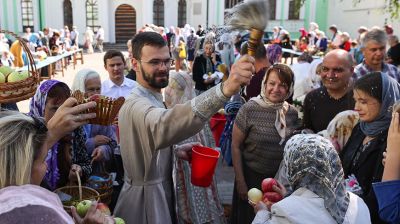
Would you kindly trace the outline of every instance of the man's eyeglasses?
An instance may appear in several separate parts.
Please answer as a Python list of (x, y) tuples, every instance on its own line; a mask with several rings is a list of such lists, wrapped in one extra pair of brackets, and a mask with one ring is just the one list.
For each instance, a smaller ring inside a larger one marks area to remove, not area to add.
[(339, 74), (344, 72), (346, 70), (343, 68), (338, 67), (336, 68), (331, 68), (333, 69), (323, 66), (322, 66), (321, 70), (322, 71), (320, 72), (325, 74), (331, 71), (336, 74)]
[(141, 62), (146, 63), (152, 66), (153, 67), (160, 67), (161, 65), (165, 65), (166, 67), (170, 67), (172, 63), (172, 59), (167, 59), (163, 60), (159, 59), (155, 59), (148, 61), (144, 61), (138, 60)]

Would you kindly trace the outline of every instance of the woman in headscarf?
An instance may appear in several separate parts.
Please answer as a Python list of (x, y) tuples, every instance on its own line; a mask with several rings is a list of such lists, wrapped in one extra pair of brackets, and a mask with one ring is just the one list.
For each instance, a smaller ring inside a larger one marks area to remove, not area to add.
[(250, 223), (254, 218), (254, 212), (252, 207), (248, 203), (247, 193), (250, 188), (259, 188), (263, 179), (275, 176), (283, 157), (283, 149), (286, 138), (292, 134), (294, 130), (301, 126), (298, 118), (298, 114), (294, 107), (288, 104), (285, 100), (291, 95), (293, 90), (294, 76), (293, 72), (287, 65), (281, 64), (275, 64), (268, 69), (264, 77), (261, 87), (261, 95), (252, 98), (241, 107), (236, 117), (233, 129), (232, 150), (232, 156), (235, 174), (235, 183), (233, 197), (231, 217), (231, 223)]
[(271, 44), (270, 46), (269, 44), (266, 50), (267, 52), (267, 57), (271, 65), (278, 63), (280, 63), (282, 56), (282, 47), (277, 44)]
[[(90, 160), (86, 150), (85, 143), (86, 139), (83, 127), (79, 127), (72, 132), (61, 139), (51, 147), (46, 158), (47, 170), (42, 186), (43, 186), (51, 190), (67, 185), (68, 182), (75, 182), (77, 179), (75, 172), (79, 172), (83, 180), (88, 177), (92, 171)], [(28, 114), (44, 118), (46, 122), (52, 118), (57, 110), (70, 96), (70, 89), (65, 83), (54, 80), (47, 80), (40, 85), (30, 102), (30, 113)]]
[(91, 28), (89, 27), (88, 26), (84, 35), (84, 47), (87, 48), (87, 53), (90, 54), (94, 53), (93, 44), (94, 38), (94, 34)]
[(221, 36), (220, 40), (221, 41), (217, 43), (218, 49), (218, 51), (221, 57), (221, 62), (226, 65), (229, 74), (229, 72), (231, 67), (235, 60), (234, 52), (234, 48), (231, 36), (229, 33), (225, 33)]
[(383, 153), (386, 149), (387, 137), (388, 130), (391, 120), (391, 113), (390, 109), (393, 104), (400, 99), (400, 84), (395, 80), (387, 75), (380, 72), (373, 72), (362, 77), (356, 81), (353, 92), (355, 101), (355, 111), (359, 113), (360, 122), (355, 126), (347, 143), (340, 154), (342, 161), (345, 177), (355, 177), (362, 191), (358, 191), (359, 196), (364, 199), (370, 211), (372, 223), (385, 223), (379, 218), (377, 200), (372, 188), (372, 183), (381, 181), (384, 168), (382, 164)]
[[(87, 137), (85, 146), (86, 144), (87, 153), (92, 156), (93, 164), (93, 173), (100, 173), (105, 171), (104, 169), (108, 164), (112, 158), (114, 149), (117, 145), (116, 140), (116, 134), (114, 130), (113, 126), (108, 126), (89, 124), (83, 125)], [(78, 72), (74, 78), (73, 84), (71, 88), (72, 92), (79, 90), (83, 93), (85, 98), (88, 98), (101, 92), (101, 82), (100, 75), (95, 71), (91, 69), (83, 69)]]
[[(195, 186), (191, 184), (191, 172), (190, 163), (174, 156), (174, 165), (173, 174), (175, 186), (175, 194), (177, 207), (178, 223), (225, 223), (224, 216), (224, 211), (218, 194), (216, 182), (213, 181), (209, 187), (205, 188)], [(194, 83), (188, 72), (187, 67), (183, 66), (180, 72), (171, 71), (168, 85), (165, 89), (165, 103), (168, 108), (171, 108), (177, 104), (183, 104), (196, 97), (194, 89)], [(193, 142), (199, 142), (203, 145), (214, 149), (215, 145), (209, 125), (207, 125), (199, 133), (179, 143), (178, 145)]]
[(326, 139), (321, 136), (313, 134), (298, 134), (288, 140), (285, 146), (283, 161), (289, 183), (293, 192), (285, 195), (285, 190), (281, 187), (274, 187), (274, 191), (278, 192), (286, 197), (282, 200), (274, 204), (269, 208), (263, 202), (259, 202), (256, 206), (257, 214), (252, 224), (264, 223), (263, 224), (283, 223), (332, 224), (353, 224), (358, 223), (366, 224), (371, 223), (367, 207), (361, 198), (351, 192), (347, 192), (340, 159), (333, 145)]

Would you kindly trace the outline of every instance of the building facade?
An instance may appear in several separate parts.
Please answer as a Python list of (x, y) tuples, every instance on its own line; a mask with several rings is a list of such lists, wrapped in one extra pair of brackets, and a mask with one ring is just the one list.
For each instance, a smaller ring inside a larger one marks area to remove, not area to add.
[[(105, 29), (105, 42), (124, 42), (133, 35), (144, 25), (152, 23), (161, 26), (182, 26), (187, 23), (196, 28), (199, 23), (205, 27), (215, 25), (220, 26), (224, 24), (224, 10), (230, 8), (244, 0), (0, 0), (0, 28), (20, 33), (27, 27), (31, 27), (35, 31), (41, 30), (45, 27), (60, 29), (67, 25), (71, 28), (72, 24), (77, 26), (80, 33), (84, 33), (87, 26), (91, 27), (96, 31), (100, 25)], [(358, 26), (363, 25), (369, 27), (375, 25), (382, 26), (386, 20), (390, 23), (389, 14), (384, 12), (385, 1), (363, 0), (354, 7), (353, 1), (335, 0), (306, 0), (303, 6), (298, 10), (294, 0), (267, 0), (270, 6), (270, 20), (266, 29), (270, 30), (275, 26), (282, 26), (291, 33), (293, 38), (297, 38), (299, 28), (303, 27), (308, 28), (308, 24), (313, 21), (318, 23), (321, 30), (326, 31), (331, 24), (336, 24), (338, 28), (355, 35)], [(395, 24), (398, 28), (400, 23)]]

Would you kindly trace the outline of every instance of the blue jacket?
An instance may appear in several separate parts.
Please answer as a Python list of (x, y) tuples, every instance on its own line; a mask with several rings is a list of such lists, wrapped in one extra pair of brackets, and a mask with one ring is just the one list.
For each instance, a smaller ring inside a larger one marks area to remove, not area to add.
[(379, 214), (381, 218), (387, 222), (395, 224), (400, 223), (400, 180), (396, 180), (392, 181), (379, 182), (373, 183), (373, 188), (378, 202), (379, 208)]

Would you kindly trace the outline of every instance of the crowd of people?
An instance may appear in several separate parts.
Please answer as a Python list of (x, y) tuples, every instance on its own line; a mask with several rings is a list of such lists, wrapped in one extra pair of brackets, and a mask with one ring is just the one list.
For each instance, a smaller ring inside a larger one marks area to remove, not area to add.
[[(103, 59), (104, 68), (110, 77), (101, 81), (99, 72), (92, 69), (83, 69), (76, 74), (71, 88), (65, 83), (52, 79), (42, 82), (30, 100), (30, 112), (26, 114), (8, 110), (0, 112), (0, 156), (2, 171), (0, 175), (0, 223), (28, 222), (33, 223), (108, 223), (109, 219), (97, 209), (95, 202), (86, 216), (81, 218), (72, 208), (72, 218), (63, 209), (60, 199), (52, 191), (77, 182), (77, 174), (84, 183), (91, 175), (106, 171), (116, 173), (113, 196), (110, 206), (114, 214), (129, 223), (397, 223), (400, 219), (399, 206), (400, 164), (398, 147), (400, 143), (399, 103), (400, 97), (399, 44), (391, 26), (366, 28), (360, 26), (358, 39), (352, 39), (348, 33), (342, 32), (334, 25), (329, 26), (330, 40), (316, 23), (310, 23), (309, 30), (300, 29), (300, 38), (292, 43), (289, 33), (282, 27), (273, 27), (274, 37), (270, 43), (257, 45), (254, 57), (249, 56), (247, 43), (238, 35), (213, 29), (206, 31), (200, 24), (196, 31), (192, 26), (163, 28), (150, 24), (143, 27), (128, 43), (128, 57), (118, 50), (106, 50)], [(218, 144), (212, 135), (209, 121), (222, 107), (229, 118), (224, 130), (220, 148), (224, 159), (233, 166), (235, 175), (230, 217), (226, 217), (217, 189), (218, 180), (214, 179), (208, 188), (191, 185), (191, 148), (198, 144), (213, 148)], [(119, 113), (117, 122), (108, 126), (88, 124), (95, 114), (81, 112), (96, 106), (93, 102), (78, 105), (70, 93), (78, 90), (87, 98), (100, 94), (112, 98), (125, 97), (125, 101)], [(47, 28), (37, 35), (27, 29), (24, 37), (35, 52), (78, 46), (79, 34), (74, 26), (71, 32), (66, 26), (61, 32)], [(260, 187), (262, 180), (269, 177), (275, 178), (279, 184), (272, 188), (284, 198), (277, 203), (261, 202), (255, 204), (248, 201), (248, 189)], [(24, 66), (23, 53), (9, 45), (5, 36), (0, 34), (0, 51), (11, 53), (2, 55), (2, 65)], [(99, 51), (103, 52), (104, 28), (98, 28), (96, 35), (88, 27), (83, 42), (88, 53), (92, 53), (94, 38)], [(282, 63), (287, 56), (283, 48), (295, 49), (302, 52), (293, 65)]]

